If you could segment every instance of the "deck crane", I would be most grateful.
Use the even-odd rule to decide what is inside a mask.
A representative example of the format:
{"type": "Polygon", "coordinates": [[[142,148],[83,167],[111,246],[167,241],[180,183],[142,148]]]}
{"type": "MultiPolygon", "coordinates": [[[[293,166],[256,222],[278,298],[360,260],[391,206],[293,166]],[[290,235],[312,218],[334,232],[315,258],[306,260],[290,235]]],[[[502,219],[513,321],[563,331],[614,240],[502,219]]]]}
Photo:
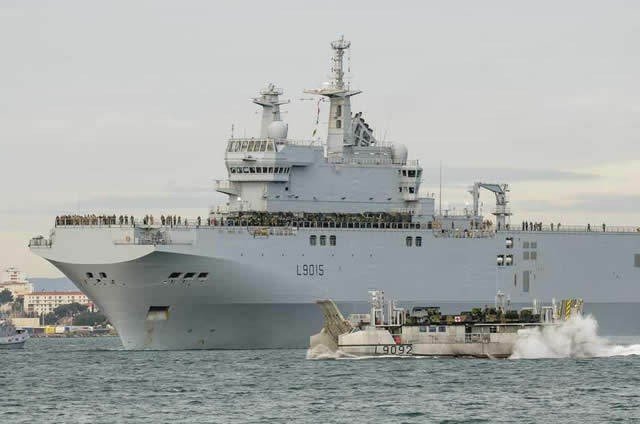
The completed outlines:
{"type": "Polygon", "coordinates": [[[493,192],[496,198],[496,207],[492,214],[496,216],[496,230],[503,230],[507,228],[507,217],[511,216],[512,214],[510,210],[507,206],[508,202],[507,198],[508,184],[502,184],[475,182],[470,192],[473,198],[473,208],[474,216],[479,216],[479,206],[480,188],[493,192]]]}

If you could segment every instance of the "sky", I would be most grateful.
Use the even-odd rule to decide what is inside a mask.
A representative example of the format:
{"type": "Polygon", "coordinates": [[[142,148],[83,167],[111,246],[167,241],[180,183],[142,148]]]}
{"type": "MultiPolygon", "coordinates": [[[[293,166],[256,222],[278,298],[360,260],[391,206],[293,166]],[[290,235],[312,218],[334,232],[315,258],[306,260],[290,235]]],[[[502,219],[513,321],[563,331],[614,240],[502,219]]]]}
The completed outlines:
{"type": "MultiPolygon", "coordinates": [[[[68,213],[174,213],[186,216],[205,216],[210,206],[225,204],[225,196],[213,192],[214,179],[225,179],[224,148],[233,126],[235,135],[258,135],[260,114],[250,100],[270,81],[283,88],[291,103],[283,108],[290,138],[310,139],[315,124],[315,105],[301,90],[316,88],[330,78],[330,42],[342,35],[353,43],[347,58],[350,86],[364,91],[353,99],[353,111],[361,111],[379,139],[406,144],[411,158],[419,159],[424,169],[423,193],[438,193],[440,161],[443,169],[443,207],[460,210],[472,199],[465,190],[475,181],[509,183],[514,224],[525,220],[574,224],[640,225],[640,1],[499,1],[417,2],[339,1],[303,2],[188,1],[31,2],[0,0],[0,267],[18,266],[30,276],[59,277],[57,269],[27,250],[29,237],[50,232],[55,216],[68,213]]],[[[487,209],[495,202],[487,191],[480,196],[487,209]]]]}

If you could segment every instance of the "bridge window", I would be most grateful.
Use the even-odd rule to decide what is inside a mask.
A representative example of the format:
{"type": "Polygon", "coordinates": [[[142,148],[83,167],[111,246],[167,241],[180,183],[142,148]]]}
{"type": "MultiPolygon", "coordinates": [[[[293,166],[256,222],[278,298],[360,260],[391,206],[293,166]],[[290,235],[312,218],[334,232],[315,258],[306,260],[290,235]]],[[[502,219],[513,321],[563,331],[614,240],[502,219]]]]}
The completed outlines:
{"type": "Polygon", "coordinates": [[[268,173],[272,173],[274,172],[274,168],[273,167],[269,167],[268,169],[268,173]]]}
{"type": "Polygon", "coordinates": [[[411,236],[407,236],[406,239],[406,245],[407,247],[411,247],[413,244],[413,238],[411,236]]]}
{"type": "Polygon", "coordinates": [[[262,173],[262,169],[261,167],[257,167],[256,170],[257,173],[262,173]]]}
{"type": "Polygon", "coordinates": [[[230,172],[233,174],[237,173],[236,172],[236,168],[232,167],[231,169],[230,167],[230,172]]]}
{"type": "Polygon", "coordinates": [[[409,187],[408,189],[410,194],[411,192],[412,194],[415,193],[415,187],[409,187]]]}
{"type": "Polygon", "coordinates": [[[268,173],[268,169],[267,167],[263,167],[262,170],[263,173],[268,173]]]}
{"type": "Polygon", "coordinates": [[[317,236],[315,235],[311,235],[310,238],[310,245],[312,246],[316,246],[317,240],[317,236]]]}
{"type": "Polygon", "coordinates": [[[422,238],[421,236],[417,236],[415,239],[415,246],[417,247],[421,247],[422,245],[422,238]]]}
{"type": "Polygon", "coordinates": [[[330,239],[330,246],[336,246],[336,237],[335,235],[331,235],[329,241],[330,239]]]}
{"type": "Polygon", "coordinates": [[[405,177],[407,176],[407,171],[406,170],[402,170],[402,176],[406,176],[405,177]]]}
{"type": "Polygon", "coordinates": [[[336,111],[336,115],[339,116],[343,115],[342,114],[342,105],[337,105],[336,111]]]}
{"type": "Polygon", "coordinates": [[[244,173],[249,173],[249,167],[244,167],[243,170],[244,173]]]}
{"type": "Polygon", "coordinates": [[[341,120],[337,119],[339,120],[336,120],[336,128],[339,129],[341,128],[341,120]]]}
{"type": "Polygon", "coordinates": [[[416,171],[414,170],[409,170],[408,173],[408,177],[415,178],[416,175],[416,171]]]}
{"type": "Polygon", "coordinates": [[[262,141],[260,147],[260,152],[264,152],[266,151],[266,147],[267,141],[262,141]]]}
{"type": "Polygon", "coordinates": [[[267,146],[267,152],[273,152],[274,150],[274,143],[272,141],[268,141],[267,146]]]}
{"type": "Polygon", "coordinates": [[[326,235],[321,235],[320,238],[320,246],[326,246],[326,235]]]}
{"type": "Polygon", "coordinates": [[[242,141],[241,151],[247,151],[248,142],[249,141],[246,140],[242,141]]]}

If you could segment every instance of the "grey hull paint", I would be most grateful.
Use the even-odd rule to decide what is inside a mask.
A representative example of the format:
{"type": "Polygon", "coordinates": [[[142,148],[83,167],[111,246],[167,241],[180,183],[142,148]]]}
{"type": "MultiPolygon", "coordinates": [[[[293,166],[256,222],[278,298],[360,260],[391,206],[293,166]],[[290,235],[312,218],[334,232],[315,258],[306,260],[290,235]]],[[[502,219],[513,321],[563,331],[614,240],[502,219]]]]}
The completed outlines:
{"type": "Polygon", "coordinates": [[[132,250],[132,260],[113,263],[73,263],[51,259],[66,256],[53,249],[64,249],[65,239],[58,234],[60,244],[51,248],[48,259],[66,275],[102,309],[118,330],[124,346],[130,349],[265,348],[301,347],[322,324],[321,316],[312,303],[316,298],[331,298],[347,302],[365,300],[367,290],[373,287],[384,289],[388,296],[400,299],[461,302],[492,298],[497,287],[506,290],[515,302],[576,296],[583,297],[587,301],[640,302],[640,268],[634,266],[634,254],[640,251],[640,237],[633,234],[574,234],[525,232],[499,233],[494,237],[473,239],[437,238],[431,232],[399,231],[348,231],[299,229],[294,236],[257,239],[244,232],[231,233],[201,228],[193,235],[197,243],[187,246],[161,245],[148,249],[140,256],[132,250]],[[337,234],[337,246],[309,246],[311,234],[337,234]],[[147,321],[149,306],[169,306],[169,316],[167,321],[147,321]],[[172,272],[208,272],[205,280],[167,279],[172,272]],[[514,266],[496,266],[496,255],[513,254],[514,266]],[[422,247],[406,247],[406,237],[422,236],[422,247]],[[523,292],[522,276],[525,271],[530,274],[529,292],[523,292]],[[107,274],[107,279],[87,279],[86,272],[107,274]],[[536,250],[536,260],[523,260],[524,251],[536,250]],[[506,237],[514,237],[514,248],[506,249],[506,237]],[[525,242],[538,244],[535,249],[523,248],[525,242]],[[322,265],[322,276],[318,271],[317,265],[322,265]],[[309,276],[312,265],[316,271],[309,276]],[[307,264],[307,276],[302,270],[307,264]]]}

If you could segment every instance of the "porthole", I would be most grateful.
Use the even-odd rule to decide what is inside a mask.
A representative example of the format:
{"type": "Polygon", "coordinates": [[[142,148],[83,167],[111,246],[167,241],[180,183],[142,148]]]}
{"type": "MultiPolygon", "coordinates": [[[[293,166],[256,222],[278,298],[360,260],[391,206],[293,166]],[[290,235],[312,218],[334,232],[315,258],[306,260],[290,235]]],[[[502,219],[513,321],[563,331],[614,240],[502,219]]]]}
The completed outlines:
{"type": "Polygon", "coordinates": [[[91,272],[87,272],[86,275],[87,278],[91,279],[93,278],[93,274],[91,272]]]}
{"type": "Polygon", "coordinates": [[[170,274],[168,278],[170,279],[174,279],[180,277],[181,273],[179,272],[174,272],[170,274]]]}
{"type": "Polygon", "coordinates": [[[106,273],[102,272],[99,273],[99,274],[101,278],[107,278],[107,277],[106,273]]]}

